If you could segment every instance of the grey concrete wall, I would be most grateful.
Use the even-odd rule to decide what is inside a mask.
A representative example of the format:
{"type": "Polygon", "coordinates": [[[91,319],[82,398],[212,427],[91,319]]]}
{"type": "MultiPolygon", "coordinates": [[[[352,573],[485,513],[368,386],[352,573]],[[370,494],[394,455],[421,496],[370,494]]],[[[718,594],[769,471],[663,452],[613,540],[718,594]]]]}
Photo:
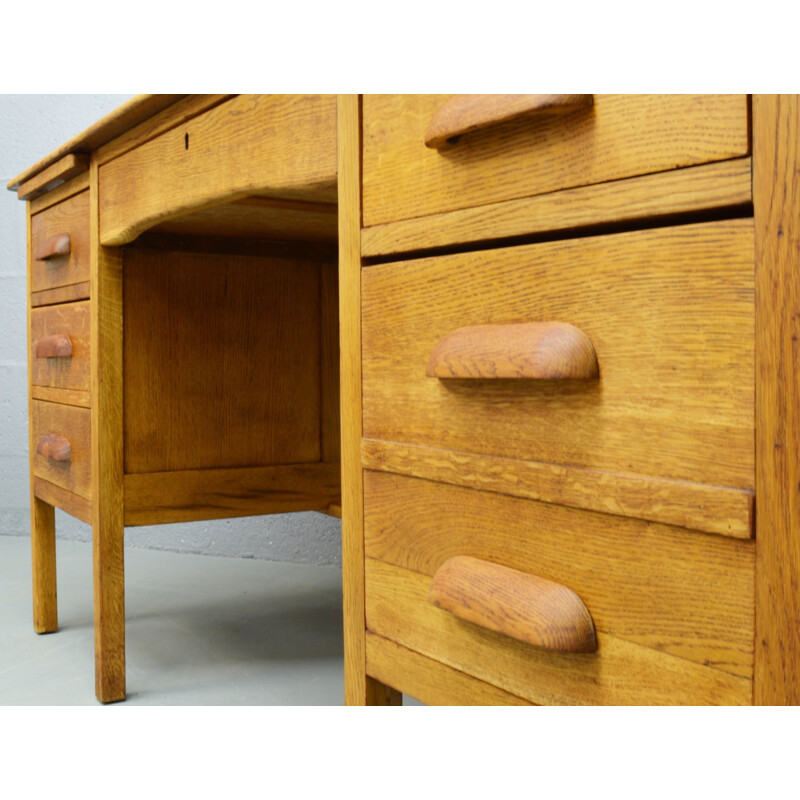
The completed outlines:
{"type": "MultiPolygon", "coordinates": [[[[130,97],[130,95],[0,95],[0,294],[0,535],[29,536],[29,509],[27,405],[25,205],[4,188],[12,178],[130,97]]],[[[340,564],[341,526],[338,520],[310,512],[306,513],[209,522],[133,528],[126,531],[126,544],[139,547],[300,563],[340,564]]],[[[89,541],[92,535],[89,526],[57,511],[57,534],[59,538],[89,541]]]]}

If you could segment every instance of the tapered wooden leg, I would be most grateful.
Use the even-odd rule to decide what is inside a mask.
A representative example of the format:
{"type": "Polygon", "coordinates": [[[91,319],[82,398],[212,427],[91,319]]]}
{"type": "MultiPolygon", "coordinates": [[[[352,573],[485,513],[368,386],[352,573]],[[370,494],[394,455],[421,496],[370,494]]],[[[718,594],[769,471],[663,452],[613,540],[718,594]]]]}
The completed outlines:
{"type": "Polygon", "coordinates": [[[37,633],[48,633],[58,630],[56,564],[55,523],[54,507],[32,495],[31,502],[31,529],[33,596],[33,618],[34,628],[37,633]]]}
{"type": "Polygon", "coordinates": [[[108,524],[93,525],[94,608],[95,652],[95,689],[97,698],[100,702],[107,703],[122,700],[126,697],[125,651],[124,564],[124,530],[121,524],[108,524]]]}

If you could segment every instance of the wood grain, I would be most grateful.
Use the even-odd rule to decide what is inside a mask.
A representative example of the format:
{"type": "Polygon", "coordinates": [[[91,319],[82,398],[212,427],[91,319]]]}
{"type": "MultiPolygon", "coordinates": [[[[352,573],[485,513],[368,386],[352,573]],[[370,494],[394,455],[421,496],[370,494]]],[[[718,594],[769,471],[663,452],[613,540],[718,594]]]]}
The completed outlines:
{"type": "Polygon", "coordinates": [[[590,110],[593,104],[593,95],[496,95],[456,95],[447,101],[434,112],[424,136],[425,145],[430,148],[440,149],[452,143],[452,139],[478,130],[482,130],[526,116],[537,117],[554,114],[564,114],[580,110],[590,110]]]}
{"type": "Polygon", "coordinates": [[[89,391],[54,388],[50,387],[35,385],[31,387],[30,392],[32,398],[60,404],[77,406],[89,408],[91,404],[89,391]]]}
{"type": "Polygon", "coordinates": [[[362,442],[362,465],[368,469],[394,473],[471,488],[484,490],[620,516],[631,517],[744,539],[754,536],[754,492],[654,477],[484,455],[438,448],[368,439],[362,442]]]}
{"type": "Polygon", "coordinates": [[[92,518],[94,627],[95,651],[95,695],[104,704],[122,700],[126,695],[124,563],[123,427],[123,301],[122,259],[120,250],[100,246],[98,164],[95,156],[91,163],[90,208],[91,242],[91,336],[92,518]]]}
{"type": "Polygon", "coordinates": [[[324,511],[341,493],[339,467],[338,463],[298,464],[230,469],[210,469],[125,475],[124,481],[125,503],[125,524],[131,526],[248,516],[308,510],[324,511]]]}
{"type": "Polygon", "coordinates": [[[368,632],[366,638],[367,668],[370,674],[384,683],[396,687],[400,691],[428,705],[453,705],[457,706],[476,705],[509,706],[532,705],[529,701],[523,700],[488,683],[479,680],[439,662],[416,653],[385,638],[368,632]]]}
{"type": "Polygon", "coordinates": [[[341,460],[340,375],[338,263],[331,263],[320,266],[320,387],[321,391],[320,404],[320,446],[321,460],[339,465],[341,460]]]}
{"type": "Polygon", "coordinates": [[[68,303],[90,297],[90,282],[86,281],[70,285],[31,293],[31,306],[36,307],[54,305],[64,303],[68,303]]]}
{"type": "Polygon", "coordinates": [[[88,392],[90,387],[90,305],[88,301],[32,309],[31,317],[31,334],[33,351],[32,372],[32,384],[88,392]]]}
{"type": "Polygon", "coordinates": [[[338,95],[337,102],[339,241],[339,288],[341,411],[342,537],[345,701],[347,705],[395,705],[401,702],[400,694],[370,677],[366,673],[363,498],[359,447],[362,433],[361,410],[361,271],[360,246],[361,216],[361,121],[360,98],[356,95],[338,95]]]}
{"type": "Polygon", "coordinates": [[[592,113],[508,123],[501,128],[471,135],[468,146],[436,151],[423,146],[424,132],[434,111],[448,98],[444,95],[368,95],[364,97],[363,225],[368,226],[448,211],[738,157],[748,154],[747,98],[743,95],[596,95],[592,113]]]}
{"type": "Polygon", "coordinates": [[[31,493],[31,519],[32,577],[33,599],[33,627],[38,634],[58,631],[57,590],[57,573],[54,506],[31,493]]]}
{"type": "Polygon", "coordinates": [[[37,292],[89,281],[89,262],[90,254],[89,231],[89,192],[82,192],[31,217],[34,252],[38,251],[40,245],[55,236],[69,235],[70,241],[70,250],[68,254],[41,261],[33,260],[31,264],[33,282],[32,291],[37,292]]]}
{"type": "Polygon", "coordinates": [[[429,587],[428,598],[429,602],[461,619],[526,643],[554,652],[592,653],[597,651],[596,635],[590,613],[578,595],[563,585],[488,561],[467,556],[455,556],[446,560],[437,570],[429,587]]]}
{"type": "Polygon", "coordinates": [[[598,631],[598,652],[591,654],[561,654],[546,651],[457,619],[451,614],[431,606],[426,599],[431,578],[368,558],[366,565],[367,597],[367,621],[369,630],[400,645],[532,702],[542,704],[664,705],[749,704],[752,698],[752,681],[625,641],[598,631]]]}
{"type": "Polygon", "coordinates": [[[17,195],[20,200],[30,200],[64,183],[79,174],[88,171],[89,159],[85,154],[70,154],[65,156],[25,182],[18,186],[17,195]]]}
{"type": "Polygon", "coordinates": [[[61,185],[36,198],[30,202],[31,213],[36,214],[88,189],[89,185],[89,174],[87,170],[61,185]]]}
{"type": "Polygon", "coordinates": [[[524,460],[640,474],[745,489],[754,488],[753,425],[754,350],[752,220],[734,220],[563,241],[370,266],[363,271],[363,425],[365,437],[524,460]],[[573,323],[591,339],[600,365],[599,382],[502,382],[434,381],[425,377],[425,366],[432,350],[443,335],[461,326],[555,320],[573,323]]]}
{"type": "Polygon", "coordinates": [[[755,250],[756,266],[756,412],[757,514],[755,703],[768,705],[800,703],[800,489],[800,348],[800,321],[797,314],[800,307],[800,180],[800,99],[793,95],[757,95],[753,97],[755,250]]]}
{"type": "Polygon", "coordinates": [[[320,461],[320,264],[286,259],[173,252],[126,248],[124,255],[124,364],[125,472],[132,473],[313,462],[320,461]]]}
{"type": "Polygon", "coordinates": [[[599,378],[599,371],[596,354],[589,338],[572,324],[556,322],[534,322],[500,325],[482,325],[461,327],[445,335],[437,344],[428,361],[425,375],[442,379],[502,380],[506,379],[561,380],[591,380],[599,378]]]}
{"type": "Polygon", "coordinates": [[[708,211],[746,205],[752,203],[752,171],[750,157],[731,160],[549,193],[537,196],[501,202],[369,227],[362,231],[362,253],[365,257],[385,255],[542,233],[549,231],[577,231],[584,228],[614,223],[636,223],[646,220],[697,211],[708,211]]]}
{"type": "Polygon", "coordinates": [[[48,238],[39,243],[34,254],[34,260],[46,260],[69,255],[71,246],[70,237],[68,233],[61,233],[48,238]]]}
{"type": "MultiPolygon", "coordinates": [[[[60,509],[91,526],[91,504],[90,500],[70,492],[48,481],[37,477],[32,478],[33,496],[42,500],[47,504],[60,509]]],[[[46,578],[42,578],[41,573],[37,572],[39,581],[46,585],[50,582],[46,578]]],[[[36,556],[37,546],[34,551],[34,559],[36,556]]],[[[55,592],[55,586],[51,591],[55,592]]],[[[55,570],[55,563],[52,568],[55,570]]]]}
{"type": "Polygon", "coordinates": [[[753,676],[754,542],[722,538],[653,523],[578,510],[390,474],[364,472],[366,555],[431,577],[449,557],[468,556],[494,562],[567,586],[579,595],[590,611],[597,630],[664,653],[748,678],[753,676]]]}
{"type": "Polygon", "coordinates": [[[167,220],[224,200],[233,200],[254,194],[318,202],[332,202],[336,197],[336,118],[334,97],[319,95],[240,95],[101,166],[101,227],[103,245],[127,244],[145,230],[167,220]]]}
{"type": "Polygon", "coordinates": [[[72,406],[66,406],[34,400],[31,407],[31,426],[32,432],[31,465],[33,474],[83,497],[90,497],[91,487],[90,414],[88,409],[72,406]],[[70,461],[54,461],[43,452],[39,452],[39,441],[48,436],[62,436],[70,443],[70,461]]]}
{"type": "Polygon", "coordinates": [[[7,188],[13,191],[21,184],[35,176],[66,155],[72,153],[86,153],[97,149],[127,130],[164,109],[185,95],[139,95],[124,103],[82,132],[66,142],[54,151],[10,181],[7,188]]]}

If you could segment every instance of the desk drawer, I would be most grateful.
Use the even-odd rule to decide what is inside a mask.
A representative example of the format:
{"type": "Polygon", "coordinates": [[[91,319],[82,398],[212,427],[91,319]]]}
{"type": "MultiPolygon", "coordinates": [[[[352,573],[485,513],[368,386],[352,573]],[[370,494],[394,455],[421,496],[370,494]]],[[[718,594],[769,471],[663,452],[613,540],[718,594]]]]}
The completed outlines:
{"type": "Polygon", "coordinates": [[[90,432],[90,409],[35,400],[31,404],[31,454],[32,470],[34,475],[84,498],[90,498],[90,475],[91,465],[90,432]]]}
{"type": "Polygon", "coordinates": [[[85,191],[31,216],[32,248],[32,291],[37,292],[65,286],[81,285],[72,297],[76,299],[89,296],[89,269],[90,255],[89,232],[89,192],[85,191]]]}
{"type": "MultiPolygon", "coordinates": [[[[437,149],[425,146],[426,131],[452,95],[365,95],[363,102],[363,183],[364,227],[368,226],[661,171],[742,156],[748,152],[748,113],[746,95],[595,95],[591,106],[556,114],[545,111],[463,135],[456,143],[437,149]]],[[[483,96],[491,107],[483,119],[503,117],[503,102],[492,96],[483,96]]]]}
{"type": "Polygon", "coordinates": [[[754,616],[754,542],[734,540],[602,514],[597,514],[400,476],[365,471],[364,475],[367,627],[372,632],[535,703],[750,703],[752,687],[754,616]],[[558,653],[491,630],[433,606],[428,598],[431,579],[447,560],[467,555],[565,586],[580,597],[591,616],[596,633],[597,652],[558,653]]]}
{"type": "MultiPolygon", "coordinates": [[[[734,220],[548,243],[373,266],[363,269],[363,425],[364,437],[524,460],[578,466],[747,489],[754,486],[754,368],[753,221],[734,220]],[[586,380],[543,379],[537,380],[496,379],[502,358],[512,367],[526,354],[489,352],[481,380],[427,377],[428,360],[445,337],[462,327],[553,322],[565,324],[585,334],[595,352],[600,375],[586,380]]],[[[468,372],[474,365],[467,336],[461,366],[468,372]]],[[[450,353],[444,364],[460,360],[450,353]]]]}
{"type": "Polygon", "coordinates": [[[32,309],[31,314],[31,332],[32,363],[31,380],[34,385],[89,392],[90,386],[90,301],[77,302],[32,309]]]}

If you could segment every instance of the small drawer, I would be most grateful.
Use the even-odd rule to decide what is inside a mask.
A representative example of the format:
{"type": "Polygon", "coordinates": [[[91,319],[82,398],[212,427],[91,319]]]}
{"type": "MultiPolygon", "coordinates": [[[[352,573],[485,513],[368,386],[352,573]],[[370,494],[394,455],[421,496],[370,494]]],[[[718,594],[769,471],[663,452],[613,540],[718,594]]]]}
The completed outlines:
{"type": "Polygon", "coordinates": [[[32,471],[34,475],[84,498],[90,498],[91,451],[90,446],[90,409],[35,400],[31,404],[31,455],[32,471]]]}
{"type": "Polygon", "coordinates": [[[752,695],[754,616],[754,542],[731,540],[599,513],[592,513],[386,473],[364,472],[366,580],[366,618],[368,631],[534,703],[649,704],[750,703],[752,695]],[[587,615],[594,630],[587,638],[587,615]]]}
{"type": "Polygon", "coordinates": [[[84,191],[31,217],[32,251],[31,255],[32,291],[37,292],[68,286],[76,286],[77,294],[73,294],[73,300],[89,296],[90,263],[89,208],[89,191],[84,191]]]}
{"type": "Polygon", "coordinates": [[[470,453],[752,490],[754,483],[754,285],[752,220],[732,220],[428,258],[366,267],[362,272],[363,390],[363,435],[367,438],[470,453]]]}
{"type": "Polygon", "coordinates": [[[90,301],[77,302],[31,309],[31,381],[33,385],[64,389],[78,390],[88,392],[90,388],[90,301]]]}
{"type": "Polygon", "coordinates": [[[365,95],[363,101],[363,213],[364,227],[460,209],[742,156],[748,153],[748,108],[746,95],[529,95],[525,96],[365,95]],[[426,147],[426,138],[471,128],[452,143],[426,147]]]}

